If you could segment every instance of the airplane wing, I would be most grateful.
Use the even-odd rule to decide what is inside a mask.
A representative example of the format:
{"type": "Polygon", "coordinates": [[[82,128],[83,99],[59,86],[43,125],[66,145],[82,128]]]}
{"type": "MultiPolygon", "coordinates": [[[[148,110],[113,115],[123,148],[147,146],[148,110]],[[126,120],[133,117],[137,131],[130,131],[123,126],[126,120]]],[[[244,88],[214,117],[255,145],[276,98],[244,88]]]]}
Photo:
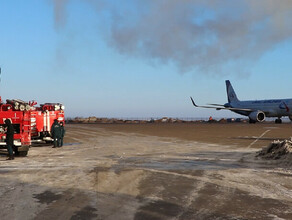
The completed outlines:
{"type": "Polygon", "coordinates": [[[209,104],[208,102],[207,106],[208,105],[218,106],[225,107],[224,105],[220,104],[209,104]]]}
{"type": "Polygon", "coordinates": [[[242,111],[251,112],[255,111],[254,109],[250,109],[238,108],[228,107],[224,107],[224,105],[214,104],[209,104],[214,106],[202,106],[196,105],[196,104],[192,98],[193,97],[190,97],[192,102],[195,107],[208,108],[212,108],[218,110],[222,110],[220,109],[225,110],[238,111],[242,111]],[[218,107],[215,107],[216,106],[218,107]]]}

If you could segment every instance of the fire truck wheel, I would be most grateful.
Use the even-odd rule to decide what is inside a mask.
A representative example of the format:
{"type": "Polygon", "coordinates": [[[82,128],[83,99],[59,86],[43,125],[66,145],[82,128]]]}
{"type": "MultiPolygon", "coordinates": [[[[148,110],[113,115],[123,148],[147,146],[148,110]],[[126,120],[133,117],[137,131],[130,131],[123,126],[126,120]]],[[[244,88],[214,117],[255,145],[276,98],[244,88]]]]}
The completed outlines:
{"type": "Polygon", "coordinates": [[[28,152],[29,151],[18,151],[18,156],[23,157],[27,156],[28,152]]]}

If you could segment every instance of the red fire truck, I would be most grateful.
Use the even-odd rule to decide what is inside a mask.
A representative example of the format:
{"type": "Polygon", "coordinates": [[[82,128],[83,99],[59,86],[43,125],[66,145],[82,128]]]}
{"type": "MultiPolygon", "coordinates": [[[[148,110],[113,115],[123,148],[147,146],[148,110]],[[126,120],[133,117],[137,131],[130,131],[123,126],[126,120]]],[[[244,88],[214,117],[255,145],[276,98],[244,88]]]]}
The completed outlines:
{"type": "Polygon", "coordinates": [[[14,144],[13,149],[16,155],[22,156],[26,156],[31,145],[31,142],[34,141],[39,142],[44,141],[48,143],[53,141],[51,134],[51,126],[56,118],[59,122],[65,122],[64,112],[65,106],[59,103],[47,103],[43,104],[38,107],[34,107],[37,103],[35,101],[29,102],[25,102],[21,100],[17,99],[9,100],[8,98],[5,103],[3,103],[0,95],[0,148],[6,148],[6,144],[5,140],[6,136],[5,131],[5,126],[4,122],[6,119],[10,119],[15,130],[14,137],[14,144]]]}
{"type": "Polygon", "coordinates": [[[4,122],[6,119],[10,119],[14,127],[15,132],[14,135],[14,145],[13,147],[16,155],[22,156],[26,156],[28,152],[29,148],[31,144],[31,121],[30,112],[31,106],[27,103],[20,100],[9,100],[8,99],[6,103],[2,103],[0,96],[0,148],[6,148],[6,144],[5,139],[6,138],[5,131],[5,126],[4,122]]]}
{"type": "Polygon", "coordinates": [[[56,119],[60,122],[61,122],[65,123],[65,119],[64,112],[65,107],[63,104],[59,103],[46,103],[41,105],[39,106],[41,107],[36,107],[32,110],[30,111],[31,113],[31,136],[33,141],[44,141],[48,143],[52,142],[53,140],[51,136],[51,127],[55,119],[56,119]]]}

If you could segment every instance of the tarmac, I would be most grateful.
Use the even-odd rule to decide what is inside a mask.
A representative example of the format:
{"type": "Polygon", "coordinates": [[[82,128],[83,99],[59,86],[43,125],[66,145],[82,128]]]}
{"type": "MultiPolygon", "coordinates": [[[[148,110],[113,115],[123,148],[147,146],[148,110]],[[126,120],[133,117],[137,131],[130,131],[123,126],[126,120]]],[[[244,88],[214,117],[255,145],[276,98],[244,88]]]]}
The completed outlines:
{"type": "Polygon", "coordinates": [[[257,124],[235,123],[162,123],[150,124],[66,124],[65,146],[61,148],[52,148],[48,145],[32,147],[26,158],[17,158],[13,161],[6,161],[4,152],[0,158],[0,171],[1,219],[144,219],[292,219],[292,168],[276,160],[263,159],[255,156],[261,149],[267,146],[274,140],[282,140],[290,138],[292,131],[292,125],[267,123],[257,124]]]}

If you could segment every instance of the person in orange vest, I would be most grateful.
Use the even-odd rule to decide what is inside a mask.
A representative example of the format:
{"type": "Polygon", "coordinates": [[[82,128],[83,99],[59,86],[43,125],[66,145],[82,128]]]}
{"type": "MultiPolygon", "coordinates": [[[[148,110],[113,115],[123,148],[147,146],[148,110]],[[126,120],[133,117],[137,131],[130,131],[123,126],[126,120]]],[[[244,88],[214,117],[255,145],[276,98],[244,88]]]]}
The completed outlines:
{"type": "Polygon", "coordinates": [[[212,121],[213,119],[211,115],[209,118],[209,121],[212,121]]]}

